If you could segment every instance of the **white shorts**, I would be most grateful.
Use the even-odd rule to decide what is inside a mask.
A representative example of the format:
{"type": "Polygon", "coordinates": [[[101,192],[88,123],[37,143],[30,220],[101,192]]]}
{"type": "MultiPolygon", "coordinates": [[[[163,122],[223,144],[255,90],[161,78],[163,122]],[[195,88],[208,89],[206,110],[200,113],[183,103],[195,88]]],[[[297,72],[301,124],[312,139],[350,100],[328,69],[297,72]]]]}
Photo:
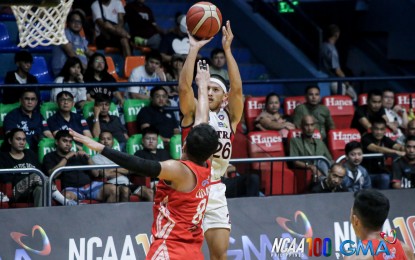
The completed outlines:
{"type": "Polygon", "coordinates": [[[202,225],[203,229],[205,233],[208,229],[215,228],[220,228],[231,229],[231,224],[227,204],[226,195],[225,197],[226,188],[225,184],[221,183],[212,184],[209,194],[209,198],[205,214],[202,225]]]}

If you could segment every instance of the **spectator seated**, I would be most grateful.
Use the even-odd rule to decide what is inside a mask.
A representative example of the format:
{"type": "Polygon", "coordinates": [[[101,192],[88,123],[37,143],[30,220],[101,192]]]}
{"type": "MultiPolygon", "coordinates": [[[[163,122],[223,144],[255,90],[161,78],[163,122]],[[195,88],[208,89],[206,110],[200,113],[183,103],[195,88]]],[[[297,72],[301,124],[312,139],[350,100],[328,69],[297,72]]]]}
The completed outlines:
{"type": "MultiPolygon", "coordinates": [[[[94,115],[93,109],[94,105],[94,102],[90,101],[89,102],[85,102],[83,109],[82,108],[84,118],[89,118],[89,117],[94,115]]],[[[117,106],[114,104],[116,103],[111,102],[108,114],[119,117],[119,112],[117,106]]]]}
{"type": "MultiPolygon", "coordinates": [[[[142,142],[142,135],[140,134],[131,135],[127,142],[127,146],[126,149],[128,154],[133,155],[134,155],[137,150],[141,150],[143,149],[142,142]]],[[[160,136],[158,136],[158,140],[157,149],[164,149],[164,145],[162,140],[160,136]]],[[[182,136],[178,137],[181,138],[181,137],[182,136]]]]}
{"type": "MultiPolygon", "coordinates": [[[[58,104],[55,102],[45,102],[41,104],[40,108],[40,112],[45,120],[46,120],[57,112],[59,108],[58,109],[58,104]]],[[[75,107],[73,107],[72,110],[73,113],[75,113],[77,112],[75,107]]]]}

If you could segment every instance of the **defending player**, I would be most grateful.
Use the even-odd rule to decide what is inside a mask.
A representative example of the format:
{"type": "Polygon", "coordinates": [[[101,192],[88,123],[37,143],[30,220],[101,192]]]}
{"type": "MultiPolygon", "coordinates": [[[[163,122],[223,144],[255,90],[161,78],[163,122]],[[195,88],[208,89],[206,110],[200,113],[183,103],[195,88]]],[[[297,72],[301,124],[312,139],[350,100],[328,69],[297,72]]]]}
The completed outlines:
{"type": "Polygon", "coordinates": [[[152,227],[152,242],[146,259],[204,259],[201,249],[203,241],[202,221],[206,208],[210,186],[210,164],[208,160],[218,147],[218,137],[216,132],[208,123],[208,114],[207,87],[209,80],[208,65],[199,61],[196,81],[199,87],[199,94],[204,102],[199,102],[196,113],[195,126],[188,135],[183,147],[183,156],[181,161],[170,160],[162,162],[146,160],[113,150],[83,135],[70,131],[76,141],[83,143],[92,149],[99,152],[117,164],[141,175],[160,179],[156,192],[153,209],[154,219],[152,227]]]}
{"type": "MultiPolygon", "coordinates": [[[[354,204],[351,210],[351,222],[356,235],[365,245],[367,241],[372,241],[373,248],[378,248],[379,242],[384,239],[380,235],[384,223],[388,215],[389,209],[390,207],[388,198],[384,195],[376,190],[366,189],[367,190],[362,190],[356,193],[354,204]]],[[[347,256],[343,259],[354,260],[363,260],[370,259],[379,260],[383,259],[404,260],[413,260],[414,256],[409,247],[405,244],[396,239],[396,242],[392,244],[386,243],[387,246],[391,255],[385,257],[382,252],[376,256],[371,256],[370,254],[364,255],[359,255],[347,256]]]]}
{"type": "MultiPolygon", "coordinates": [[[[228,91],[226,82],[219,76],[215,75],[211,75],[208,89],[209,105],[209,124],[214,127],[219,136],[219,145],[213,157],[212,165],[211,178],[212,184],[207,208],[203,224],[203,228],[209,249],[211,259],[226,259],[231,227],[225,193],[226,188],[220,179],[226,171],[231,156],[233,136],[242,115],[243,109],[242,82],[238,67],[231,51],[231,44],[234,37],[228,20],[226,24],[222,29],[222,43],[227,63],[230,83],[230,90],[228,91]],[[229,103],[223,108],[226,102],[229,103]]],[[[181,123],[182,129],[182,138],[186,137],[186,133],[191,130],[195,122],[195,113],[198,101],[194,98],[194,94],[192,88],[192,82],[195,62],[198,52],[209,40],[196,41],[189,33],[190,49],[181,73],[179,79],[179,91],[180,109],[183,114],[183,118],[181,123]]]]}

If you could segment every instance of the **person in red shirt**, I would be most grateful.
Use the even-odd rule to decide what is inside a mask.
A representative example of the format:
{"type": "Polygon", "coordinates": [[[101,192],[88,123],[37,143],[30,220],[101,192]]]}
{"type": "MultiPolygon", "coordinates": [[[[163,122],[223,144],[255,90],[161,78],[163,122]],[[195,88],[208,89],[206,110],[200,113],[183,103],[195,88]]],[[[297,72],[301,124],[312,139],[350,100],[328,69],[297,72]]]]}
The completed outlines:
{"type": "Polygon", "coordinates": [[[97,151],[115,163],[142,176],[146,176],[160,179],[157,187],[153,209],[154,217],[152,229],[152,242],[146,259],[204,259],[201,249],[203,242],[203,231],[201,226],[207,204],[210,187],[210,175],[211,165],[209,159],[218,147],[218,136],[215,130],[208,123],[208,109],[207,86],[209,82],[209,73],[208,66],[205,61],[198,63],[196,83],[199,87],[199,100],[196,114],[195,125],[189,133],[184,143],[182,161],[170,160],[160,162],[147,160],[116,151],[74,131],[70,131],[76,141],[83,143],[91,149],[97,151]]]}
{"type": "MultiPolygon", "coordinates": [[[[357,237],[362,240],[363,245],[371,241],[374,249],[378,247],[379,243],[384,240],[381,235],[382,227],[388,215],[390,206],[388,198],[377,190],[367,189],[359,191],[355,195],[355,199],[354,204],[351,210],[351,216],[350,216],[352,225],[357,237]]],[[[407,245],[397,239],[393,244],[386,241],[386,245],[391,255],[384,255],[384,253],[380,253],[377,255],[372,256],[371,254],[346,256],[344,259],[351,260],[363,260],[370,259],[379,260],[383,259],[406,260],[411,260],[415,259],[413,253],[407,245]]],[[[389,237],[387,241],[392,241],[389,237]]]]}

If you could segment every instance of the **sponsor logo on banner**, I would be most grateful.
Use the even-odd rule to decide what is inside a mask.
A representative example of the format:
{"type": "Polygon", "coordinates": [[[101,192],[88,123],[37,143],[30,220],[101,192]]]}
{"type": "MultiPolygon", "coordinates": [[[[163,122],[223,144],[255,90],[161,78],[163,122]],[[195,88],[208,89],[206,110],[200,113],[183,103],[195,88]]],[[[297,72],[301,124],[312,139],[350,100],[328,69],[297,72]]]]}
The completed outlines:
{"type": "Polygon", "coordinates": [[[330,98],[326,99],[325,105],[329,107],[330,106],[336,107],[340,110],[343,110],[343,107],[346,106],[352,107],[353,105],[353,104],[352,100],[341,100],[333,98],[330,98]]]}
{"type": "MultiPolygon", "coordinates": [[[[401,231],[402,241],[413,249],[415,245],[412,242],[411,237],[415,235],[415,216],[410,216],[406,220],[402,217],[397,217],[392,220],[393,226],[397,229],[393,229],[388,218],[383,225],[383,230],[380,234],[381,239],[376,247],[369,241],[361,241],[357,239],[351,224],[347,221],[342,222],[342,226],[337,222],[327,223],[328,227],[334,225],[334,233],[332,237],[313,237],[315,231],[313,232],[312,224],[304,212],[297,210],[292,218],[288,219],[284,217],[276,217],[276,223],[285,231],[278,237],[274,237],[272,241],[269,236],[265,234],[259,234],[259,242],[246,235],[241,236],[242,248],[228,250],[228,257],[235,257],[235,259],[245,259],[244,256],[251,256],[251,259],[272,259],[276,260],[295,259],[308,259],[311,257],[319,257],[327,259],[342,259],[346,256],[357,255],[383,255],[384,259],[393,259],[397,250],[392,247],[387,248],[387,244],[392,244],[396,243],[398,234],[397,230],[401,231]]],[[[236,243],[236,238],[230,237],[230,246],[236,243]]]]}
{"type": "Polygon", "coordinates": [[[282,137],[280,136],[268,136],[264,137],[260,135],[252,135],[251,138],[251,142],[254,144],[265,144],[265,146],[270,147],[272,143],[278,143],[282,142],[282,137]]]}
{"type": "Polygon", "coordinates": [[[339,140],[343,141],[347,144],[348,143],[352,140],[356,140],[356,141],[361,139],[361,137],[360,133],[344,133],[340,131],[341,132],[333,132],[333,139],[335,140],[339,140]]]}
{"type": "Polygon", "coordinates": [[[24,249],[17,249],[15,255],[15,259],[30,259],[28,252],[36,254],[42,256],[48,256],[51,252],[52,248],[48,237],[46,233],[42,227],[38,225],[34,225],[32,228],[32,241],[28,240],[28,235],[23,233],[17,232],[11,232],[10,235],[13,240],[20,246],[24,249]],[[29,247],[27,244],[39,239],[38,232],[42,241],[42,249],[37,249],[29,247]]]}
{"type": "Polygon", "coordinates": [[[251,109],[259,109],[257,110],[265,108],[266,103],[265,105],[265,103],[261,103],[257,101],[248,101],[248,108],[251,109]]]}

